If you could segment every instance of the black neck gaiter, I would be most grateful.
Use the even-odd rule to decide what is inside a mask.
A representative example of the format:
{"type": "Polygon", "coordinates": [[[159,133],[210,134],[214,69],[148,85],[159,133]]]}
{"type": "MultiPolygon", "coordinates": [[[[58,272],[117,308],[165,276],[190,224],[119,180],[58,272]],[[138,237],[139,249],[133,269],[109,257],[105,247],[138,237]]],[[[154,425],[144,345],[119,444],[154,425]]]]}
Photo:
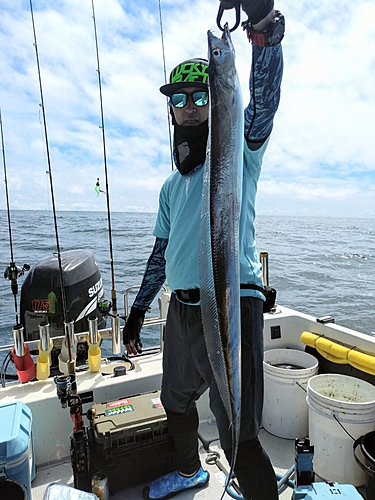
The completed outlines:
{"type": "Polygon", "coordinates": [[[174,156],[177,168],[182,175],[186,175],[199,165],[205,161],[206,155],[206,150],[208,135],[208,120],[197,126],[187,127],[174,124],[174,156]]]}

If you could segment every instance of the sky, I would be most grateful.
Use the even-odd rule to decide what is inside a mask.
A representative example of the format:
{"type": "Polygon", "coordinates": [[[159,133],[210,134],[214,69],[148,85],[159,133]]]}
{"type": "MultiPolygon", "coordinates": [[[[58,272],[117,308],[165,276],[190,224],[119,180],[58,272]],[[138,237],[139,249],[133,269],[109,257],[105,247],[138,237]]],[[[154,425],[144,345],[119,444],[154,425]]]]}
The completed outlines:
{"type": "MultiPolygon", "coordinates": [[[[108,189],[110,211],[157,212],[159,188],[172,170],[168,128],[166,99],[158,90],[175,64],[192,57],[207,57],[207,29],[219,36],[216,19],[219,4],[217,0],[155,0],[94,0],[102,89],[107,171],[105,175],[98,78],[92,5],[90,0],[33,0],[36,34],[45,110],[50,161],[48,165],[29,0],[0,0],[0,106],[4,133],[7,184],[11,209],[49,210],[52,206],[51,179],[56,210],[106,211],[107,199],[105,194],[96,195],[94,188],[98,177],[103,190],[108,189]],[[163,40],[161,36],[159,4],[161,8],[163,40]]],[[[280,104],[258,186],[257,214],[268,215],[335,216],[340,217],[375,217],[375,3],[371,0],[279,0],[275,5],[286,17],[286,33],[283,41],[284,69],[280,104]]],[[[232,35],[244,102],[249,100],[248,79],[251,61],[251,47],[242,29],[238,28],[232,35]]],[[[5,181],[0,190],[0,209],[6,209],[5,181]]],[[[234,12],[226,12],[223,19],[233,23],[234,12]]]]}

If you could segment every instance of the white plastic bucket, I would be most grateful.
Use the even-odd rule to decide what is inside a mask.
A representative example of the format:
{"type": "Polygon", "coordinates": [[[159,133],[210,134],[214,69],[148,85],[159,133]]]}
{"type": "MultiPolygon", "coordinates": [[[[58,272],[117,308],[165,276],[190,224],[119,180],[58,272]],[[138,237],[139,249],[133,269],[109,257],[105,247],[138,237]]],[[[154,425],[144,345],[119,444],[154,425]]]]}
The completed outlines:
{"type": "Polygon", "coordinates": [[[262,420],[263,427],[272,434],[279,437],[291,439],[305,437],[308,433],[308,408],[306,402],[306,390],[308,379],[318,372],[318,362],[315,357],[303,351],[288,349],[274,349],[265,351],[263,364],[264,372],[264,400],[262,420]]]}
{"type": "Polygon", "coordinates": [[[353,441],[343,428],[355,439],[375,429],[375,388],[372,384],[350,376],[334,374],[315,375],[309,380],[307,392],[307,401],[309,409],[309,433],[310,441],[314,446],[314,471],[323,480],[360,486],[365,484],[365,474],[355,462],[353,454],[353,441]]]}

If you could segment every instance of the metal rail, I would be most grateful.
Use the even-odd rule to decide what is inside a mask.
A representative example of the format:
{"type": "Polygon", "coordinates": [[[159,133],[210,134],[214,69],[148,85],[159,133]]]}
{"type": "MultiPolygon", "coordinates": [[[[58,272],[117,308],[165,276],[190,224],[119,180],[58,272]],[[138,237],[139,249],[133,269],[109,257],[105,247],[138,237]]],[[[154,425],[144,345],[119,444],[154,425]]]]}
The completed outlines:
{"type": "MultiPolygon", "coordinates": [[[[160,316],[156,317],[146,318],[144,322],[144,327],[147,327],[160,325],[161,336],[160,341],[160,345],[162,345],[162,337],[163,327],[166,321],[165,316],[162,316],[163,310],[163,305],[159,301],[160,316]]],[[[129,309],[128,300],[129,291],[139,288],[138,284],[127,289],[124,294],[124,301],[125,317],[127,317],[129,309]]],[[[90,332],[89,331],[79,332],[74,334],[76,342],[85,342],[89,336],[90,332]]],[[[113,333],[111,328],[106,328],[104,329],[99,329],[98,331],[102,339],[112,338],[113,333]]],[[[51,337],[54,347],[61,348],[63,340],[65,339],[65,335],[60,335],[62,336],[51,337]]],[[[38,345],[39,339],[33,339],[35,340],[25,341],[25,342],[29,347],[30,351],[38,349],[38,345]]],[[[0,346],[0,352],[12,350],[13,344],[0,346]]],[[[168,294],[169,290],[166,286],[163,286],[163,293],[168,294]]]]}

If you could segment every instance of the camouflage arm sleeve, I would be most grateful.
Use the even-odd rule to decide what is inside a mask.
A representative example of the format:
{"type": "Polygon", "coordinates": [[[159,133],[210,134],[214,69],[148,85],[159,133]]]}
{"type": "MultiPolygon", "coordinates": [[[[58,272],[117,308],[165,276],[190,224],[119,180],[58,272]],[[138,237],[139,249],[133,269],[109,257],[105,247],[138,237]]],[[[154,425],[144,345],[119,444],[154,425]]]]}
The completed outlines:
{"type": "Polygon", "coordinates": [[[138,293],[134,301],[133,306],[142,310],[147,310],[159,291],[166,279],[164,254],[168,243],[168,239],[160,238],[157,237],[151,254],[148,260],[141,285],[138,293]]]}
{"type": "Polygon", "coordinates": [[[283,57],[281,44],[271,47],[261,47],[253,44],[252,53],[252,67],[250,75],[250,102],[245,111],[245,137],[247,141],[264,142],[270,134],[272,130],[274,117],[279,105],[280,97],[280,88],[283,70],[283,57]]]}

